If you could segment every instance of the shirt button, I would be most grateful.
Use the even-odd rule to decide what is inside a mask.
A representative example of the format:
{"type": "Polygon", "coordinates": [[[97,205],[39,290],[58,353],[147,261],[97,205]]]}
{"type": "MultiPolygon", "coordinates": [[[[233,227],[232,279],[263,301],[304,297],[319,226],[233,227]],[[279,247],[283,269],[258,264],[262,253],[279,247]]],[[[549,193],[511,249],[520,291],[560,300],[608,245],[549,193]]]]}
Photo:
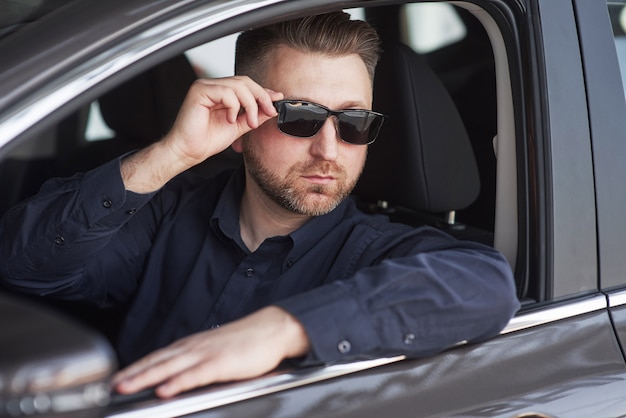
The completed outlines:
{"type": "Polygon", "coordinates": [[[127,211],[128,216],[129,215],[132,215],[136,213],[137,209],[134,208],[127,211]]]}
{"type": "Polygon", "coordinates": [[[112,201],[108,199],[104,199],[102,203],[103,207],[107,208],[107,209],[112,207],[112,201]]]}
{"type": "Polygon", "coordinates": [[[57,236],[54,238],[54,242],[56,245],[63,246],[65,242],[64,243],[64,238],[61,236],[57,236]]]}
{"type": "Polygon", "coordinates": [[[288,260],[286,264],[287,267],[289,268],[293,266],[294,265],[294,261],[292,260],[288,260]]]}
{"type": "Polygon", "coordinates": [[[415,336],[413,333],[409,333],[404,336],[403,341],[405,345],[412,345],[416,337],[415,336]]]}
{"type": "Polygon", "coordinates": [[[252,268],[248,268],[245,273],[246,277],[253,277],[254,275],[254,269],[252,268]]]}
{"type": "Polygon", "coordinates": [[[351,349],[351,345],[349,341],[345,340],[341,340],[343,341],[340,341],[337,347],[339,352],[343,354],[345,354],[349,353],[351,349]]]}

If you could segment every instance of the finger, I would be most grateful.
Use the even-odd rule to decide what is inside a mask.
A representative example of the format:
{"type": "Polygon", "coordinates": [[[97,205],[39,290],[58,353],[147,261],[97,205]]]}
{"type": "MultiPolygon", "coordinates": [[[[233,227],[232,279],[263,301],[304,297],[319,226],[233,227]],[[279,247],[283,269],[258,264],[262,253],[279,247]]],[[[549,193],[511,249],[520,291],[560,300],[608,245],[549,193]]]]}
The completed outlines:
{"type": "MultiPolygon", "coordinates": [[[[218,79],[208,80],[203,80],[204,85],[211,86],[209,100],[215,102],[228,110],[227,120],[231,123],[238,122],[243,130],[254,129],[271,117],[276,116],[276,111],[273,105],[273,101],[281,99],[283,97],[282,93],[278,93],[262,87],[247,76],[237,76],[218,79]]],[[[210,107],[209,103],[206,107],[210,107]]]]}
{"type": "Polygon", "coordinates": [[[202,363],[196,364],[179,373],[171,378],[163,384],[159,385],[155,390],[156,395],[161,398],[170,398],[178,394],[191,389],[217,382],[217,376],[213,371],[218,365],[213,361],[205,359],[202,363]]]}
{"type": "Polygon", "coordinates": [[[156,365],[118,383],[116,389],[121,393],[129,394],[153,387],[168,381],[174,376],[191,367],[194,367],[198,359],[193,359],[186,355],[174,357],[156,365]]]}
{"type": "Polygon", "coordinates": [[[242,78],[241,88],[238,92],[243,107],[244,107],[248,124],[250,128],[255,129],[262,123],[269,118],[276,116],[276,111],[273,105],[274,98],[283,96],[263,87],[258,84],[247,77],[242,78]]]}
{"type": "Polygon", "coordinates": [[[258,108],[257,99],[252,92],[247,89],[240,86],[231,87],[219,86],[219,88],[207,91],[206,102],[205,106],[212,111],[223,109],[227,111],[226,118],[227,122],[233,124],[237,123],[239,124],[246,123],[242,128],[253,129],[259,126],[258,117],[258,108]]]}
{"type": "Polygon", "coordinates": [[[155,357],[161,352],[155,352],[149,356],[145,357],[121,370],[117,372],[114,376],[112,380],[112,385],[117,385],[123,381],[130,379],[134,376],[140,374],[144,370],[150,367],[158,361],[155,357]]]}
{"type": "Polygon", "coordinates": [[[269,93],[272,100],[273,101],[280,100],[284,98],[284,94],[281,92],[279,92],[269,89],[266,88],[266,90],[269,93]]]}
{"type": "Polygon", "coordinates": [[[226,110],[226,120],[230,123],[236,123],[237,119],[242,107],[241,102],[236,92],[231,88],[219,85],[218,85],[204,91],[205,105],[211,111],[222,109],[226,110]]]}
{"type": "Polygon", "coordinates": [[[185,351],[177,347],[169,347],[153,353],[136,362],[120,372],[115,376],[112,383],[116,389],[122,393],[132,393],[155,385],[175,374],[187,367],[186,363],[190,363],[193,361],[189,356],[185,355],[185,351]]]}
{"type": "Polygon", "coordinates": [[[273,104],[274,101],[282,99],[284,97],[282,93],[263,87],[247,76],[237,76],[232,80],[228,80],[233,82],[244,91],[245,95],[242,95],[242,105],[250,115],[257,116],[256,120],[249,121],[250,126],[255,128],[269,118],[277,116],[276,110],[273,104]],[[257,119],[262,116],[263,121],[257,119]]]}
{"type": "Polygon", "coordinates": [[[249,128],[254,129],[259,126],[259,120],[258,116],[259,110],[257,102],[257,98],[249,91],[245,90],[237,93],[240,93],[239,100],[243,109],[243,114],[239,115],[244,117],[249,128]]]}
{"type": "Polygon", "coordinates": [[[254,353],[239,353],[238,357],[234,358],[231,350],[206,353],[202,356],[197,358],[197,362],[170,378],[164,383],[158,386],[155,390],[156,395],[162,398],[169,398],[186,391],[199,387],[215,383],[232,381],[256,377],[268,372],[277,367],[281,359],[272,356],[254,355],[254,353]]]}
{"type": "Polygon", "coordinates": [[[284,97],[283,93],[277,92],[267,88],[265,88],[266,95],[259,101],[259,105],[262,111],[270,118],[277,115],[276,107],[275,109],[273,102],[278,100],[282,100],[284,97]]]}
{"type": "MultiPolygon", "coordinates": [[[[215,86],[214,93],[225,94],[223,90],[227,90],[229,93],[228,99],[236,98],[237,103],[237,107],[243,108],[245,112],[240,109],[235,112],[230,113],[228,118],[229,122],[234,123],[238,116],[245,113],[250,124],[255,127],[256,123],[256,115],[258,111],[257,101],[260,95],[267,95],[261,87],[247,76],[236,76],[217,79],[205,80],[205,83],[210,86],[215,86]]],[[[234,104],[229,102],[230,105],[234,104]]]]}
{"type": "Polygon", "coordinates": [[[277,116],[277,111],[274,105],[275,101],[283,99],[284,95],[281,93],[273,91],[269,89],[265,89],[267,94],[264,95],[259,98],[258,103],[259,110],[258,111],[258,124],[259,126],[264,123],[268,120],[277,116]]]}

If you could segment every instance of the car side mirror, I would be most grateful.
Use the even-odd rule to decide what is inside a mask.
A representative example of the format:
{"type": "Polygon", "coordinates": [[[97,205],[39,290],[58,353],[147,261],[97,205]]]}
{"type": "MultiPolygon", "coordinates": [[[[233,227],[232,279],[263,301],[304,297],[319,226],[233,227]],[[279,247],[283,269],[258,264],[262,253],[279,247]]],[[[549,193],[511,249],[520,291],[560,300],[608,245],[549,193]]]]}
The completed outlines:
{"type": "Polygon", "coordinates": [[[0,294],[0,416],[57,417],[96,417],[104,415],[104,408],[109,402],[109,379],[116,367],[114,352],[104,338],[85,327],[53,311],[12,295],[0,294]]]}

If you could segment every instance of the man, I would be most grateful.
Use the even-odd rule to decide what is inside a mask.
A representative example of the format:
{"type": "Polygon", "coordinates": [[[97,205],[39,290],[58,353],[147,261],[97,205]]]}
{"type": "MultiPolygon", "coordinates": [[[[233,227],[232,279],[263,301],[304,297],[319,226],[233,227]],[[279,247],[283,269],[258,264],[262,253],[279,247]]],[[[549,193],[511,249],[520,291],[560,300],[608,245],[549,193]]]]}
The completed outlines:
{"type": "Polygon", "coordinates": [[[363,22],[351,21],[346,14],[335,13],[283,23],[244,33],[237,42],[236,77],[197,81],[191,88],[170,133],[151,146],[72,179],[49,181],[35,198],[14,208],[2,221],[1,276],[12,289],[69,300],[80,300],[101,307],[128,308],[117,346],[122,363],[134,363],[116,376],[114,386],[124,394],[155,386],[157,395],[166,398],[202,384],[255,377],[271,370],[287,358],[310,364],[368,356],[404,353],[413,357],[433,354],[464,340],[475,341],[495,336],[518,308],[510,267],[495,250],[473,243],[461,243],[431,228],[414,229],[359,212],[347,197],[364,167],[368,144],[374,139],[383,117],[371,111],[373,74],[380,46],[375,31],[363,22]],[[179,174],[230,146],[244,156],[244,169],[206,182],[179,174]]]}

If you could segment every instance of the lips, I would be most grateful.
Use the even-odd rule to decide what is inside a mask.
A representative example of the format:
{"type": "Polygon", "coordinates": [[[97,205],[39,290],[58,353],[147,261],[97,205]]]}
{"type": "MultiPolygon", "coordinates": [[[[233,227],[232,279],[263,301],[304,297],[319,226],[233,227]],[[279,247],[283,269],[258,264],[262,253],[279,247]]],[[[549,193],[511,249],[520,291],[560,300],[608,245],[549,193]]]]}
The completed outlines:
{"type": "Polygon", "coordinates": [[[341,166],[334,162],[326,161],[311,161],[298,166],[295,172],[299,172],[300,177],[312,184],[322,185],[326,185],[338,182],[345,177],[345,172],[341,166]]]}
{"type": "Polygon", "coordinates": [[[312,175],[303,175],[302,177],[308,181],[315,184],[328,184],[334,182],[336,178],[334,176],[328,175],[322,175],[314,174],[312,175]]]}

